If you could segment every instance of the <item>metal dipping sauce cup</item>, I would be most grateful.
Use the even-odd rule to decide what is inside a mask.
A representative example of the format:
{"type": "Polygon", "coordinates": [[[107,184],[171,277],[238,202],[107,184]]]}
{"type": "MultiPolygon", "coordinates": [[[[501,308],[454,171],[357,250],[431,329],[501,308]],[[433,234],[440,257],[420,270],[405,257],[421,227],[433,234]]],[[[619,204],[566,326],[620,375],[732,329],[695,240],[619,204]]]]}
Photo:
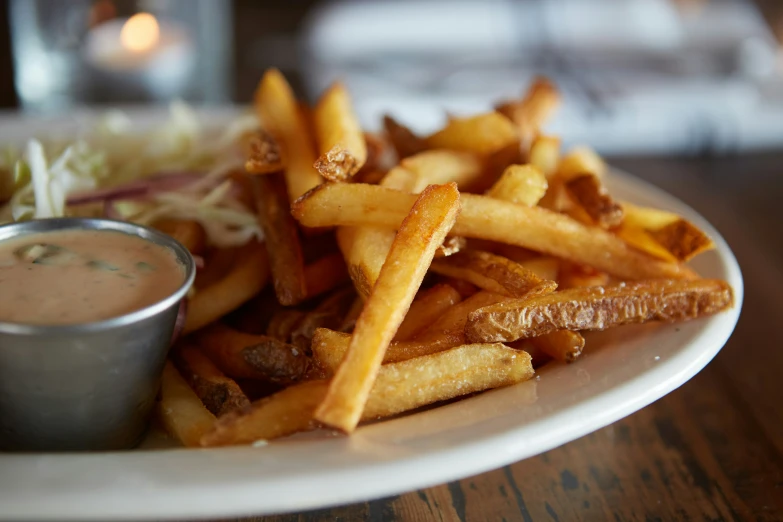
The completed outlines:
{"type": "Polygon", "coordinates": [[[137,445],[143,437],[156,396],[180,305],[195,278],[195,263],[187,249],[171,237],[149,228],[129,223],[103,219],[56,218],[21,222],[0,226],[0,242],[31,234],[68,230],[100,230],[120,232],[139,237],[172,250],[184,269],[183,282],[176,292],[155,304],[121,316],[90,323],[50,326],[0,322],[0,451],[71,451],[124,449],[137,445]]]}

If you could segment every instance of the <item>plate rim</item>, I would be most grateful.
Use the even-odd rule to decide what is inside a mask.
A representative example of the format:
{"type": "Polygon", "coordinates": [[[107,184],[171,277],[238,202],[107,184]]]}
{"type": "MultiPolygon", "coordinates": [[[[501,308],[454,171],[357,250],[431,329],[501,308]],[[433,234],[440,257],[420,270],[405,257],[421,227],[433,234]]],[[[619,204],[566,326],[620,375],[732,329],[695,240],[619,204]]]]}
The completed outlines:
{"type": "MultiPolygon", "coordinates": [[[[187,487],[150,491],[141,484],[122,499],[104,491],[82,491],[80,495],[56,495],[47,502],[28,503],[30,496],[15,497],[0,489],[1,520],[54,519],[104,520],[109,519],[201,519],[238,516],[276,514],[330,507],[403,493],[482,473],[550,450],[615,422],[639,410],[678,388],[704,368],[724,346],[733,332],[741,312],[744,296],[744,285],[739,264],[725,240],[709,222],[684,202],[652,184],[614,168],[608,183],[624,185],[634,194],[643,194],[667,207],[675,208],[708,232],[716,243],[716,253],[724,266],[726,280],[735,288],[735,308],[705,323],[695,336],[664,362],[638,374],[624,382],[570,406],[562,408],[531,423],[521,423],[503,432],[485,435],[456,446],[421,455],[336,469],[323,469],[304,477],[296,475],[283,477],[264,487],[281,492],[287,488],[304,488],[307,494],[298,496],[268,494],[265,498],[275,500],[261,505],[257,502],[259,482],[229,482],[201,484],[201,488],[187,487]],[[523,435],[532,426],[536,430],[548,430],[546,441],[534,445],[526,444],[523,435]],[[324,481],[362,483],[362,488],[321,488],[316,486],[324,481]],[[589,410],[591,414],[576,425],[569,421],[576,415],[589,410]],[[643,394],[637,391],[643,382],[650,385],[643,394]],[[379,475],[398,477],[394,480],[376,480],[379,475]],[[89,500],[101,496],[106,497],[106,501],[94,502],[89,500]],[[410,472],[415,463],[415,473],[410,472]]],[[[0,453],[0,470],[10,463],[17,469],[30,465],[45,480],[50,470],[39,468],[54,464],[67,467],[108,457],[122,470],[122,463],[139,456],[138,451],[106,454],[26,455],[0,453]]],[[[247,448],[230,448],[217,450],[167,450],[173,461],[200,455],[207,466],[214,455],[239,453],[247,448]]],[[[161,450],[155,450],[146,458],[154,460],[161,450]]]]}

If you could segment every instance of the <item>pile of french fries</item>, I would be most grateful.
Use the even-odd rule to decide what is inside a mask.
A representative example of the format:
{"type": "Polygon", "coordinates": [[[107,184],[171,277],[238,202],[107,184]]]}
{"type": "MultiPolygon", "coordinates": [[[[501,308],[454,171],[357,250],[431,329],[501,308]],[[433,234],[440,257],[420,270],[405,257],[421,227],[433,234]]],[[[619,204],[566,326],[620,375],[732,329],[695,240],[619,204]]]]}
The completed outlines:
{"type": "Polygon", "coordinates": [[[599,156],[585,147],[562,153],[559,139],[541,131],[561,100],[557,90],[547,79],[537,79],[523,97],[505,102],[492,111],[469,117],[452,117],[440,131],[422,137],[386,116],[383,136],[362,132],[344,86],[335,83],[312,108],[296,99],[282,74],[270,69],[261,80],[253,103],[263,130],[247,137],[245,172],[235,174],[235,184],[255,206],[266,241],[231,250],[209,250],[197,224],[183,222],[158,224],[206,260],[189,302],[184,334],[172,349],[161,389],[160,417],[167,430],[186,446],[216,446],[257,443],[320,427],[352,433],[360,423],[421,408],[434,403],[531,379],[538,367],[551,361],[572,363],[582,355],[586,342],[580,332],[651,321],[683,321],[721,312],[733,306],[732,288],[724,281],[699,278],[685,263],[714,245],[702,231],[678,215],[615,200],[605,187],[607,167],[599,156]]]}

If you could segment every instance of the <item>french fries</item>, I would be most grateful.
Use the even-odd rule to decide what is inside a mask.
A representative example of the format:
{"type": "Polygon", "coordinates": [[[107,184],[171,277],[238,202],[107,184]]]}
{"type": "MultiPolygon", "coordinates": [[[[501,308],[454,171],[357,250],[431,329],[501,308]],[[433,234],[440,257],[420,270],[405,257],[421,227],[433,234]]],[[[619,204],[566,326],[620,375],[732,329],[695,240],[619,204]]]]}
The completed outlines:
{"type": "Polygon", "coordinates": [[[258,379],[278,384],[289,385],[302,379],[308,370],[309,359],[302,349],[267,336],[246,334],[232,329],[217,322],[197,333],[194,340],[218,368],[231,377],[239,379],[258,379]]]}
{"type": "Polygon", "coordinates": [[[444,284],[439,284],[419,293],[414,301],[394,337],[394,341],[406,341],[430,326],[430,324],[447,310],[462,300],[460,293],[450,285],[444,284]]]}
{"type": "Polygon", "coordinates": [[[245,170],[251,174],[268,174],[282,171],[284,167],[280,147],[271,134],[263,130],[257,130],[250,138],[248,142],[248,152],[245,164],[245,170]]]}
{"type": "Polygon", "coordinates": [[[723,281],[703,279],[699,280],[654,280],[600,287],[570,289],[531,299],[510,301],[488,306],[471,313],[465,329],[468,340],[475,342],[500,342],[544,335],[559,330],[602,330],[615,326],[652,321],[672,322],[689,320],[718,313],[733,306],[733,295],[731,287],[723,281]]]}
{"type": "Polygon", "coordinates": [[[217,416],[249,405],[249,401],[236,382],[224,375],[197,347],[190,345],[183,345],[175,349],[174,361],[181,374],[187,381],[210,412],[217,416]]]}
{"type": "Polygon", "coordinates": [[[181,376],[171,361],[167,361],[163,371],[158,409],[158,416],[167,432],[173,436],[186,447],[198,447],[203,436],[215,428],[215,417],[204,405],[185,379],[181,376]]]}
{"type": "Polygon", "coordinates": [[[476,293],[452,307],[442,314],[427,328],[415,336],[413,340],[423,342],[445,341],[457,345],[465,343],[465,327],[469,314],[483,307],[507,300],[504,296],[485,291],[476,293]]]}
{"type": "MultiPolygon", "coordinates": [[[[411,410],[432,403],[492,388],[510,385],[530,379],[534,373],[529,354],[498,344],[476,344],[462,346],[445,351],[397,363],[381,366],[360,417],[366,420],[380,418],[411,410]]],[[[268,440],[311,428],[318,409],[328,395],[329,383],[321,380],[301,383],[252,404],[250,408],[221,417],[212,430],[201,437],[201,446],[222,446],[268,440]]]]}
{"type": "MultiPolygon", "coordinates": [[[[351,340],[351,335],[324,328],[320,328],[315,331],[312,341],[312,348],[315,364],[325,376],[330,377],[337,370],[347,351],[351,340]]],[[[390,344],[383,358],[383,364],[399,362],[443,351],[461,344],[454,338],[442,338],[432,341],[395,341],[390,344]]]]}
{"type": "Polygon", "coordinates": [[[531,338],[530,341],[534,346],[542,351],[555,360],[569,363],[573,362],[580,356],[585,345],[585,340],[583,336],[577,332],[565,330],[559,330],[551,333],[536,337],[531,338]]]}
{"type": "Polygon", "coordinates": [[[314,165],[317,171],[325,178],[331,181],[345,181],[350,178],[360,170],[367,160],[367,149],[364,136],[351,104],[349,94],[343,85],[338,82],[331,86],[322,96],[314,110],[314,122],[320,155],[314,165]]]}
{"type": "Polygon", "coordinates": [[[451,118],[445,127],[439,131],[425,138],[427,147],[433,149],[447,149],[470,152],[483,156],[488,156],[501,150],[518,143],[519,137],[513,123],[505,116],[497,112],[489,112],[475,116],[463,118],[451,118]]]}
{"type": "Polygon", "coordinates": [[[467,250],[445,258],[434,260],[429,270],[454,278],[466,280],[480,288],[494,293],[511,297],[520,298],[550,293],[557,288],[557,282],[541,280],[536,274],[520,265],[504,257],[485,252],[474,250],[467,250]]]}
{"type": "Polygon", "coordinates": [[[389,115],[383,116],[383,124],[386,135],[400,160],[426,150],[427,146],[423,138],[419,137],[408,128],[398,122],[389,115]]]}
{"type": "Polygon", "coordinates": [[[254,103],[262,129],[238,138],[247,165],[228,174],[237,205],[255,208],[266,239],[243,247],[219,248],[207,242],[202,226],[194,221],[166,220],[154,224],[206,259],[197,274],[183,337],[172,350],[163,378],[160,415],[166,429],[186,446],[220,446],[264,441],[323,427],[352,433],[358,424],[445,400],[530,379],[534,368],[552,361],[572,363],[582,356],[586,341],[580,332],[634,323],[683,321],[714,314],[733,306],[733,291],[726,282],[699,278],[684,262],[714,246],[705,233],[675,213],[616,202],[605,188],[608,167],[592,149],[578,146],[561,157],[560,138],[540,134],[561,99],[551,82],[537,78],[523,97],[498,106],[496,111],[466,117],[449,115],[444,128],[423,138],[389,117],[384,118],[385,137],[361,130],[347,92],[338,82],[322,95],[316,107],[296,101],[284,77],[272,69],[260,81],[254,103]]]}
{"type": "Polygon", "coordinates": [[[323,294],[340,286],[348,281],[349,277],[345,263],[342,257],[338,252],[324,257],[304,267],[304,277],[307,299],[323,294]]]}
{"type": "MultiPolygon", "coordinates": [[[[588,227],[566,216],[537,207],[526,207],[480,195],[462,194],[462,209],[451,234],[472,238],[486,239],[520,246],[591,266],[624,279],[677,278],[692,277],[691,271],[682,265],[666,263],[633,249],[615,235],[596,227],[588,227]]],[[[303,226],[355,226],[361,224],[370,224],[376,226],[397,227],[413,203],[415,196],[377,186],[356,184],[330,184],[317,188],[295,202],[291,211],[303,226]]]]}
{"type": "Polygon", "coordinates": [[[315,418],[325,424],[349,432],[354,430],[359,420],[386,350],[410,305],[434,256],[435,250],[443,241],[454,223],[459,210],[459,193],[455,184],[428,187],[423,191],[399,229],[377,281],[356,324],[348,352],[330,384],[328,392],[323,402],[316,410],[315,418]]]}
{"type": "Polygon", "coordinates": [[[618,226],[622,223],[624,216],[623,208],[613,199],[602,185],[598,177],[592,174],[584,174],[569,179],[565,184],[566,190],[573,199],[589,216],[592,221],[603,228],[612,228],[618,226]]]}
{"type": "Polygon", "coordinates": [[[539,169],[531,165],[510,165],[503,173],[500,178],[487,192],[487,196],[527,206],[535,206],[546,193],[548,186],[546,178],[539,169]]]}
{"type": "Polygon", "coordinates": [[[183,334],[189,333],[201,328],[234,310],[260,292],[269,278],[269,265],[264,244],[253,242],[239,249],[236,256],[234,265],[229,273],[217,281],[196,291],[196,295],[189,300],[187,316],[183,334]]]}
{"type": "Polygon", "coordinates": [[[289,85],[281,73],[275,69],[270,69],[263,76],[256,90],[254,100],[255,109],[264,128],[269,131],[281,148],[283,162],[285,166],[284,172],[288,195],[292,202],[312,188],[322,183],[322,178],[314,167],[315,159],[314,141],[310,133],[309,125],[299,109],[297,102],[289,85]]]}
{"type": "Polygon", "coordinates": [[[304,300],[307,296],[303,257],[296,224],[289,212],[289,206],[284,183],[277,173],[254,179],[254,192],[259,222],[264,233],[275,292],[281,304],[287,306],[294,305],[304,300]]]}

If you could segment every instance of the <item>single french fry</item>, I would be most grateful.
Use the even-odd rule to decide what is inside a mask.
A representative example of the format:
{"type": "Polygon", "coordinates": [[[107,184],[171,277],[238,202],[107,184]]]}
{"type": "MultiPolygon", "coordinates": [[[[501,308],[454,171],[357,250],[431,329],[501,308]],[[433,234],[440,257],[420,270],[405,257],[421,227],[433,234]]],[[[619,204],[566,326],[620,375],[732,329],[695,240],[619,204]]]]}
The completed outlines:
{"type": "Polygon", "coordinates": [[[601,330],[620,325],[653,321],[672,322],[689,320],[721,312],[733,306],[733,295],[731,287],[725,281],[706,279],[694,280],[654,280],[600,287],[569,289],[525,300],[513,300],[488,306],[471,313],[466,326],[466,335],[470,341],[494,342],[541,336],[557,330],[601,330]]]}
{"type": "Polygon", "coordinates": [[[529,163],[539,169],[546,177],[549,181],[557,169],[557,167],[560,162],[560,149],[561,143],[559,137],[549,136],[537,136],[533,141],[531,145],[528,159],[529,163]]]}
{"type": "Polygon", "coordinates": [[[427,149],[424,139],[419,137],[407,127],[401,124],[388,115],[383,116],[383,124],[386,135],[395,151],[399,160],[418,153],[427,149]]]}
{"type": "Polygon", "coordinates": [[[227,375],[237,379],[259,379],[278,384],[289,385],[302,379],[308,370],[309,359],[302,349],[267,336],[247,334],[232,329],[224,325],[216,323],[198,333],[194,340],[210,360],[227,375]]]}
{"type": "MultiPolygon", "coordinates": [[[[381,366],[361,418],[368,420],[393,415],[437,402],[472,393],[513,384],[530,379],[534,373],[529,354],[498,344],[479,344],[464,346],[402,362],[381,366]]],[[[268,440],[310,429],[318,406],[327,395],[329,382],[321,380],[302,383],[288,388],[270,397],[257,401],[244,411],[231,413],[219,419],[212,430],[201,438],[201,446],[220,446],[251,443],[260,440],[268,440]]]]}
{"type": "Polygon", "coordinates": [[[157,220],[153,225],[154,228],[172,237],[188,249],[193,255],[199,255],[204,252],[206,245],[206,234],[203,228],[198,222],[190,220],[170,219],[157,220]]]}
{"type": "Polygon", "coordinates": [[[262,243],[253,242],[239,249],[233,267],[224,277],[208,286],[199,289],[189,301],[186,322],[184,327],[183,334],[190,333],[203,327],[236,309],[255,295],[265,286],[269,278],[269,265],[265,248],[262,243]]]}
{"type": "MultiPolygon", "coordinates": [[[[331,376],[338,368],[348,349],[351,338],[349,334],[338,332],[324,328],[320,328],[315,331],[312,341],[313,356],[315,363],[323,372],[324,376],[331,376]]],[[[395,341],[390,344],[384,356],[383,364],[399,362],[443,351],[454,347],[460,344],[456,338],[444,338],[433,341],[420,342],[416,341],[395,341]]]]}
{"type": "Polygon", "coordinates": [[[316,158],[313,139],[311,135],[308,122],[304,119],[290,86],[278,69],[269,69],[263,76],[255,92],[254,103],[255,108],[263,125],[272,135],[281,148],[283,162],[285,166],[284,173],[289,198],[291,202],[322,182],[322,178],[313,166],[316,158]]]}
{"type": "Polygon", "coordinates": [[[519,298],[545,294],[553,292],[557,288],[557,284],[554,280],[543,281],[534,273],[526,269],[522,266],[504,257],[486,252],[471,250],[466,250],[445,258],[433,260],[430,270],[436,273],[459,279],[463,279],[485,290],[502,295],[519,298]]]}
{"type": "MultiPolygon", "coordinates": [[[[692,277],[694,273],[684,265],[666,263],[633,249],[614,234],[597,227],[587,227],[566,216],[537,207],[526,207],[479,195],[463,194],[461,198],[462,210],[452,231],[452,235],[491,240],[520,246],[575,262],[588,265],[623,279],[675,278],[692,277]]],[[[304,226],[355,226],[360,224],[396,228],[413,204],[416,196],[374,185],[352,184],[329,184],[312,191],[293,205],[293,214],[304,226]]]]}
{"type": "Polygon", "coordinates": [[[559,92],[554,84],[546,78],[538,77],[533,81],[524,97],[518,100],[513,100],[502,104],[497,107],[498,112],[506,116],[517,125],[524,144],[529,144],[533,138],[544,124],[549,120],[561,103],[561,98],[559,92]]]}
{"type": "Polygon", "coordinates": [[[456,345],[465,343],[464,331],[469,315],[473,312],[481,308],[509,299],[504,296],[485,291],[480,291],[448,309],[442,314],[428,327],[412,338],[414,341],[423,342],[446,341],[456,345]]]}
{"type": "Polygon", "coordinates": [[[349,278],[345,262],[341,254],[335,253],[326,256],[304,267],[304,273],[305,285],[307,292],[307,299],[320,295],[336,288],[347,282],[349,278]]]}
{"type": "Polygon", "coordinates": [[[570,363],[575,361],[581,354],[585,344],[585,340],[583,336],[577,332],[566,330],[559,330],[551,333],[529,339],[532,344],[544,352],[552,358],[559,361],[570,363]]]}
{"type": "Polygon", "coordinates": [[[542,256],[536,258],[520,261],[520,265],[526,269],[534,273],[540,278],[544,280],[548,280],[559,281],[559,276],[561,263],[559,259],[552,257],[542,256]]]}
{"type": "Polygon", "coordinates": [[[195,346],[189,345],[175,347],[173,360],[177,368],[210,412],[217,416],[249,405],[250,401],[234,380],[226,376],[195,346]]]}
{"type": "Polygon", "coordinates": [[[678,262],[677,258],[667,250],[664,246],[657,242],[647,230],[636,226],[624,223],[613,231],[628,244],[650,255],[665,261],[674,263],[678,262]]]}
{"type": "Polygon", "coordinates": [[[215,416],[205,407],[203,403],[170,361],[167,361],[164,368],[161,382],[160,401],[158,407],[158,416],[167,432],[186,447],[197,447],[202,437],[213,430],[215,423],[215,416]]]}
{"type": "Polygon", "coordinates": [[[291,343],[306,352],[310,352],[310,345],[316,328],[325,328],[336,329],[341,325],[343,318],[350,308],[356,295],[352,287],[348,287],[336,291],[326,298],[314,309],[306,313],[302,319],[291,332],[290,337],[291,343]]]}
{"type": "Polygon", "coordinates": [[[306,311],[293,308],[283,308],[274,312],[266,328],[266,335],[274,338],[285,343],[290,342],[292,332],[305,316],[306,311]]]}
{"type": "Polygon", "coordinates": [[[456,184],[432,186],[424,190],[401,225],[376,283],[356,324],[349,349],[344,360],[331,383],[326,397],[316,412],[316,419],[330,426],[350,432],[356,427],[386,350],[410,305],[422,281],[437,248],[443,241],[453,225],[459,210],[459,194],[456,184]]]}
{"type": "Polygon", "coordinates": [[[557,170],[557,175],[565,182],[579,175],[588,174],[592,174],[601,179],[605,177],[607,167],[603,160],[592,148],[585,146],[579,146],[571,149],[562,159],[557,170]]]}
{"type": "Polygon", "coordinates": [[[610,278],[608,274],[604,272],[598,271],[590,267],[564,262],[561,265],[559,275],[559,284],[558,289],[563,290],[573,288],[582,288],[598,286],[604,286],[610,284],[610,278]]]}
{"type": "Polygon", "coordinates": [[[622,206],[611,197],[596,175],[588,173],[589,174],[578,175],[565,182],[565,189],[571,197],[588,215],[592,222],[603,228],[613,228],[618,226],[623,222],[624,214],[622,206]]]}
{"type": "Polygon", "coordinates": [[[502,114],[493,111],[465,118],[451,118],[445,127],[424,139],[429,149],[447,149],[470,152],[484,156],[488,156],[518,142],[519,138],[516,128],[512,121],[502,114]]]}
{"type": "Polygon", "coordinates": [[[245,169],[247,173],[254,174],[267,174],[281,172],[284,168],[281,150],[277,142],[271,134],[263,130],[258,130],[252,134],[248,142],[245,169]]]}
{"type": "Polygon", "coordinates": [[[460,293],[452,287],[446,284],[438,284],[428,289],[420,292],[414,301],[399,328],[394,338],[395,342],[408,340],[428,327],[436,319],[448,309],[462,300],[460,293]]]}
{"type": "Polygon", "coordinates": [[[369,295],[379,275],[395,236],[394,229],[380,227],[338,227],[336,232],[338,243],[342,252],[350,276],[358,293],[366,299],[369,295]]]}
{"type": "Polygon", "coordinates": [[[621,203],[625,213],[624,226],[616,233],[630,244],[645,251],[664,259],[686,261],[703,252],[714,248],[714,243],[706,234],[691,223],[674,213],[662,210],[637,206],[627,203],[621,203]],[[656,243],[661,248],[656,248],[656,243]]]}
{"type": "Polygon", "coordinates": [[[400,161],[400,169],[391,169],[386,177],[390,179],[382,185],[391,188],[395,188],[417,194],[424,190],[428,185],[456,182],[461,190],[468,190],[478,184],[485,173],[485,165],[476,154],[454,150],[428,150],[408,157],[400,161]],[[410,182],[403,181],[396,183],[390,181],[396,174],[395,170],[403,170],[413,175],[414,179],[410,182]]]}
{"type": "Polygon", "coordinates": [[[548,184],[544,174],[533,165],[511,165],[506,169],[498,180],[487,192],[487,196],[527,206],[535,206],[547,191],[548,184]]]}
{"type": "Polygon", "coordinates": [[[307,297],[303,258],[297,225],[290,213],[288,200],[284,183],[279,174],[264,175],[254,179],[254,192],[259,222],[264,233],[275,292],[280,303],[285,306],[295,305],[307,297]]]}
{"type": "Polygon", "coordinates": [[[322,95],[315,108],[313,118],[320,155],[314,165],[317,171],[325,178],[331,181],[345,181],[358,172],[367,160],[367,149],[364,136],[352,106],[349,94],[342,83],[334,84],[322,95]]]}

